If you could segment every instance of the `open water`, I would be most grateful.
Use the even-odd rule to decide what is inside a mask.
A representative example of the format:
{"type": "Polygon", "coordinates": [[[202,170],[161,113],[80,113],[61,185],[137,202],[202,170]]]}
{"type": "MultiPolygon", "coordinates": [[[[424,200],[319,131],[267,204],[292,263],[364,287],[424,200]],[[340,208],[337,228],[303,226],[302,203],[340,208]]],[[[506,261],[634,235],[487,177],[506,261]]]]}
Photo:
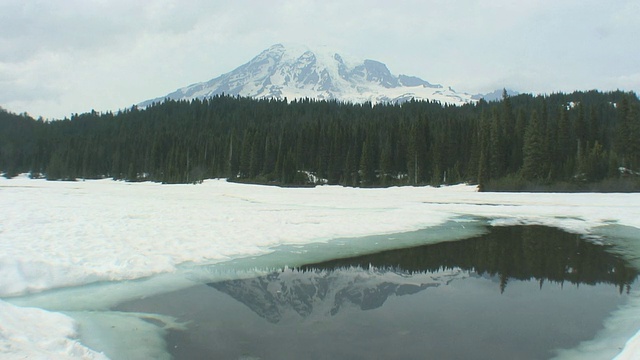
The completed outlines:
{"type": "Polygon", "coordinates": [[[120,304],[112,310],[169,315],[186,324],[185,329],[167,331],[165,338],[168,352],[176,359],[536,359],[554,358],[557,349],[574,348],[582,341],[594,338],[608,316],[628,300],[628,293],[637,286],[637,271],[606,245],[590,242],[577,235],[542,226],[491,227],[488,233],[472,238],[381,252],[274,270],[259,276],[247,276],[244,272],[226,279],[120,304]]]}

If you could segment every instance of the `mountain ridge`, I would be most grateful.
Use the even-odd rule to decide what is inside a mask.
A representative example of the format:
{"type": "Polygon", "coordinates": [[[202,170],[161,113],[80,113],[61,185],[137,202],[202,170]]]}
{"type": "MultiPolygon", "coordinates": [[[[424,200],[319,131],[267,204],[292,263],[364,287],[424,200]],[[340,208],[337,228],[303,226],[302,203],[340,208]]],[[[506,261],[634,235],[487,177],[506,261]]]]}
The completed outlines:
{"type": "Polygon", "coordinates": [[[340,54],[325,47],[314,50],[306,46],[287,44],[276,44],[263,51],[248,62],[231,71],[210,80],[193,84],[180,88],[165,96],[140,102],[137,106],[144,107],[169,99],[174,100],[184,100],[203,99],[217,95],[225,95],[267,99],[290,100],[308,98],[318,100],[333,100],[352,103],[400,103],[414,99],[418,100],[435,101],[445,104],[460,105],[477,101],[474,95],[457,92],[450,87],[431,83],[416,76],[401,74],[396,76],[380,61],[368,59],[362,60],[340,54]]]}

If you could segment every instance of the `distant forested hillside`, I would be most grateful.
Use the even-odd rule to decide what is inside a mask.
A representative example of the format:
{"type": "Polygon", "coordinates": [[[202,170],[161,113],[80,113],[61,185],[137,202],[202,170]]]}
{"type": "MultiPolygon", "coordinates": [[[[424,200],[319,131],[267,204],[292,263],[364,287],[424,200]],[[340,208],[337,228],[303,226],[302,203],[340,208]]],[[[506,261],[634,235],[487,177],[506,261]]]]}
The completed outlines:
{"type": "Polygon", "coordinates": [[[166,101],[141,110],[135,107],[116,113],[86,113],[55,121],[45,121],[0,110],[0,169],[6,178],[25,172],[55,180],[110,178],[132,181],[155,181],[167,183],[196,183],[208,178],[227,178],[231,180],[282,185],[308,185],[324,183],[366,187],[376,186],[469,183],[478,184],[485,190],[640,191],[640,101],[635,93],[590,91],[542,96],[520,95],[489,103],[484,101],[462,106],[444,106],[434,102],[408,102],[401,105],[346,104],[335,102],[300,100],[290,102],[218,96],[204,101],[166,101]]]}

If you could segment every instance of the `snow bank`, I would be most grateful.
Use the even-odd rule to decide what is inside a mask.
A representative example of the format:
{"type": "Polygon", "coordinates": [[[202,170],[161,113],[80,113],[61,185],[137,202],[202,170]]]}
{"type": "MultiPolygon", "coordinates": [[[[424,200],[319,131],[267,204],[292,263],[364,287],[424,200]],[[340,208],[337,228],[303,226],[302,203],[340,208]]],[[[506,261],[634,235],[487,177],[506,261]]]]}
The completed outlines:
{"type": "Polygon", "coordinates": [[[107,359],[103,354],[92,351],[77,341],[77,333],[74,321],[70,318],[62,314],[48,312],[40,309],[16,307],[0,300],[0,358],[5,359],[94,359],[107,359]]]}
{"type": "Polygon", "coordinates": [[[637,359],[640,355],[640,331],[636,335],[627,342],[622,352],[615,357],[614,360],[633,360],[637,359]]]}
{"type": "MultiPolygon", "coordinates": [[[[12,180],[0,179],[0,297],[14,297],[47,290],[104,281],[138,279],[160,273],[173,273],[180,264],[213,264],[232,259],[265,254],[281,244],[300,245],[333,239],[404,232],[435,226],[460,217],[484,217],[492,220],[492,225],[539,224],[563,228],[577,233],[590,234],[603,225],[616,224],[640,228],[640,194],[569,194],[477,193],[475,187],[462,185],[442,188],[414,187],[379,189],[358,189],[329,186],[310,188],[282,188],[228,183],[222,180],[209,180],[200,185],[164,185],[153,183],[128,183],[103,180],[81,182],[48,182],[44,180],[31,180],[23,176],[12,180]]],[[[5,333],[18,334],[21,327],[10,328],[12,316],[23,308],[4,306],[0,319],[5,333]]],[[[640,242],[630,241],[624,248],[640,260],[640,242]]],[[[11,340],[1,340],[9,343],[0,348],[1,355],[20,345],[11,340]]],[[[59,339],[67,339],[68,333],[49,332],[59,339]]]]}
{"type": "MultiPolygon", "coordinates": [[[[452,214],[433,210],[417,201],[419,194],[437,193],[434,189],[378,189],[364,190],[335,187],[321,187],[313,189],[294,189],[234,184],[223,181],[208,181],[201,185],[165,185],[150,183],[131,184],[107,180],[80,182],[47,182],[43,180],[16,179],[0,181],[0,237],[0,296],[13,296],[55,288],[84,284],[96,281],[134,279],[172,270],[179,264],[187,262],[217,262],[239,257],[264,254],[273,246],[284,244],[302,244],[336,238],[405,231],[436,225],[447,220],[452,214]]],[[[457,188],[468,192],[474,188],[457,188]]]]}

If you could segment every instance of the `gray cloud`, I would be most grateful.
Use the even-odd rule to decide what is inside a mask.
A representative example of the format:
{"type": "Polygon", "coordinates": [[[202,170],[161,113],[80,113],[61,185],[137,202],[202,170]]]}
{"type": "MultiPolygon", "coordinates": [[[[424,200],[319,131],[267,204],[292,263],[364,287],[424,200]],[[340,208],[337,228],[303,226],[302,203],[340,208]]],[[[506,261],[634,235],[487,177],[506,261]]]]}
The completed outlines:
{"type": "Polygon", "coordinates": [[[0,3],[0,85],[9,89],[0,91],[0,105],[13,111],[56,117],[91,110],[113,110],[167,93],[190,83],[207,80],[233,69],[274,43],[287,42],[329,46],[358,57],[375,59],[386,63],[393,72],[419,76],[431,82],[451,85],[459,91],[487,92],[503,86],[513,87],[521,91],[547,92],[594,88],[640,90],[640,46],[635,38],[640,31],[640,3],[634,0],[608,2],[568,0],[560,2],[548,0],[514,2],[505,0],[487,2],[466,0],[398,1],[256,1],[104,1],[98,0],[32,1],[6,0],[0,3]]]}

